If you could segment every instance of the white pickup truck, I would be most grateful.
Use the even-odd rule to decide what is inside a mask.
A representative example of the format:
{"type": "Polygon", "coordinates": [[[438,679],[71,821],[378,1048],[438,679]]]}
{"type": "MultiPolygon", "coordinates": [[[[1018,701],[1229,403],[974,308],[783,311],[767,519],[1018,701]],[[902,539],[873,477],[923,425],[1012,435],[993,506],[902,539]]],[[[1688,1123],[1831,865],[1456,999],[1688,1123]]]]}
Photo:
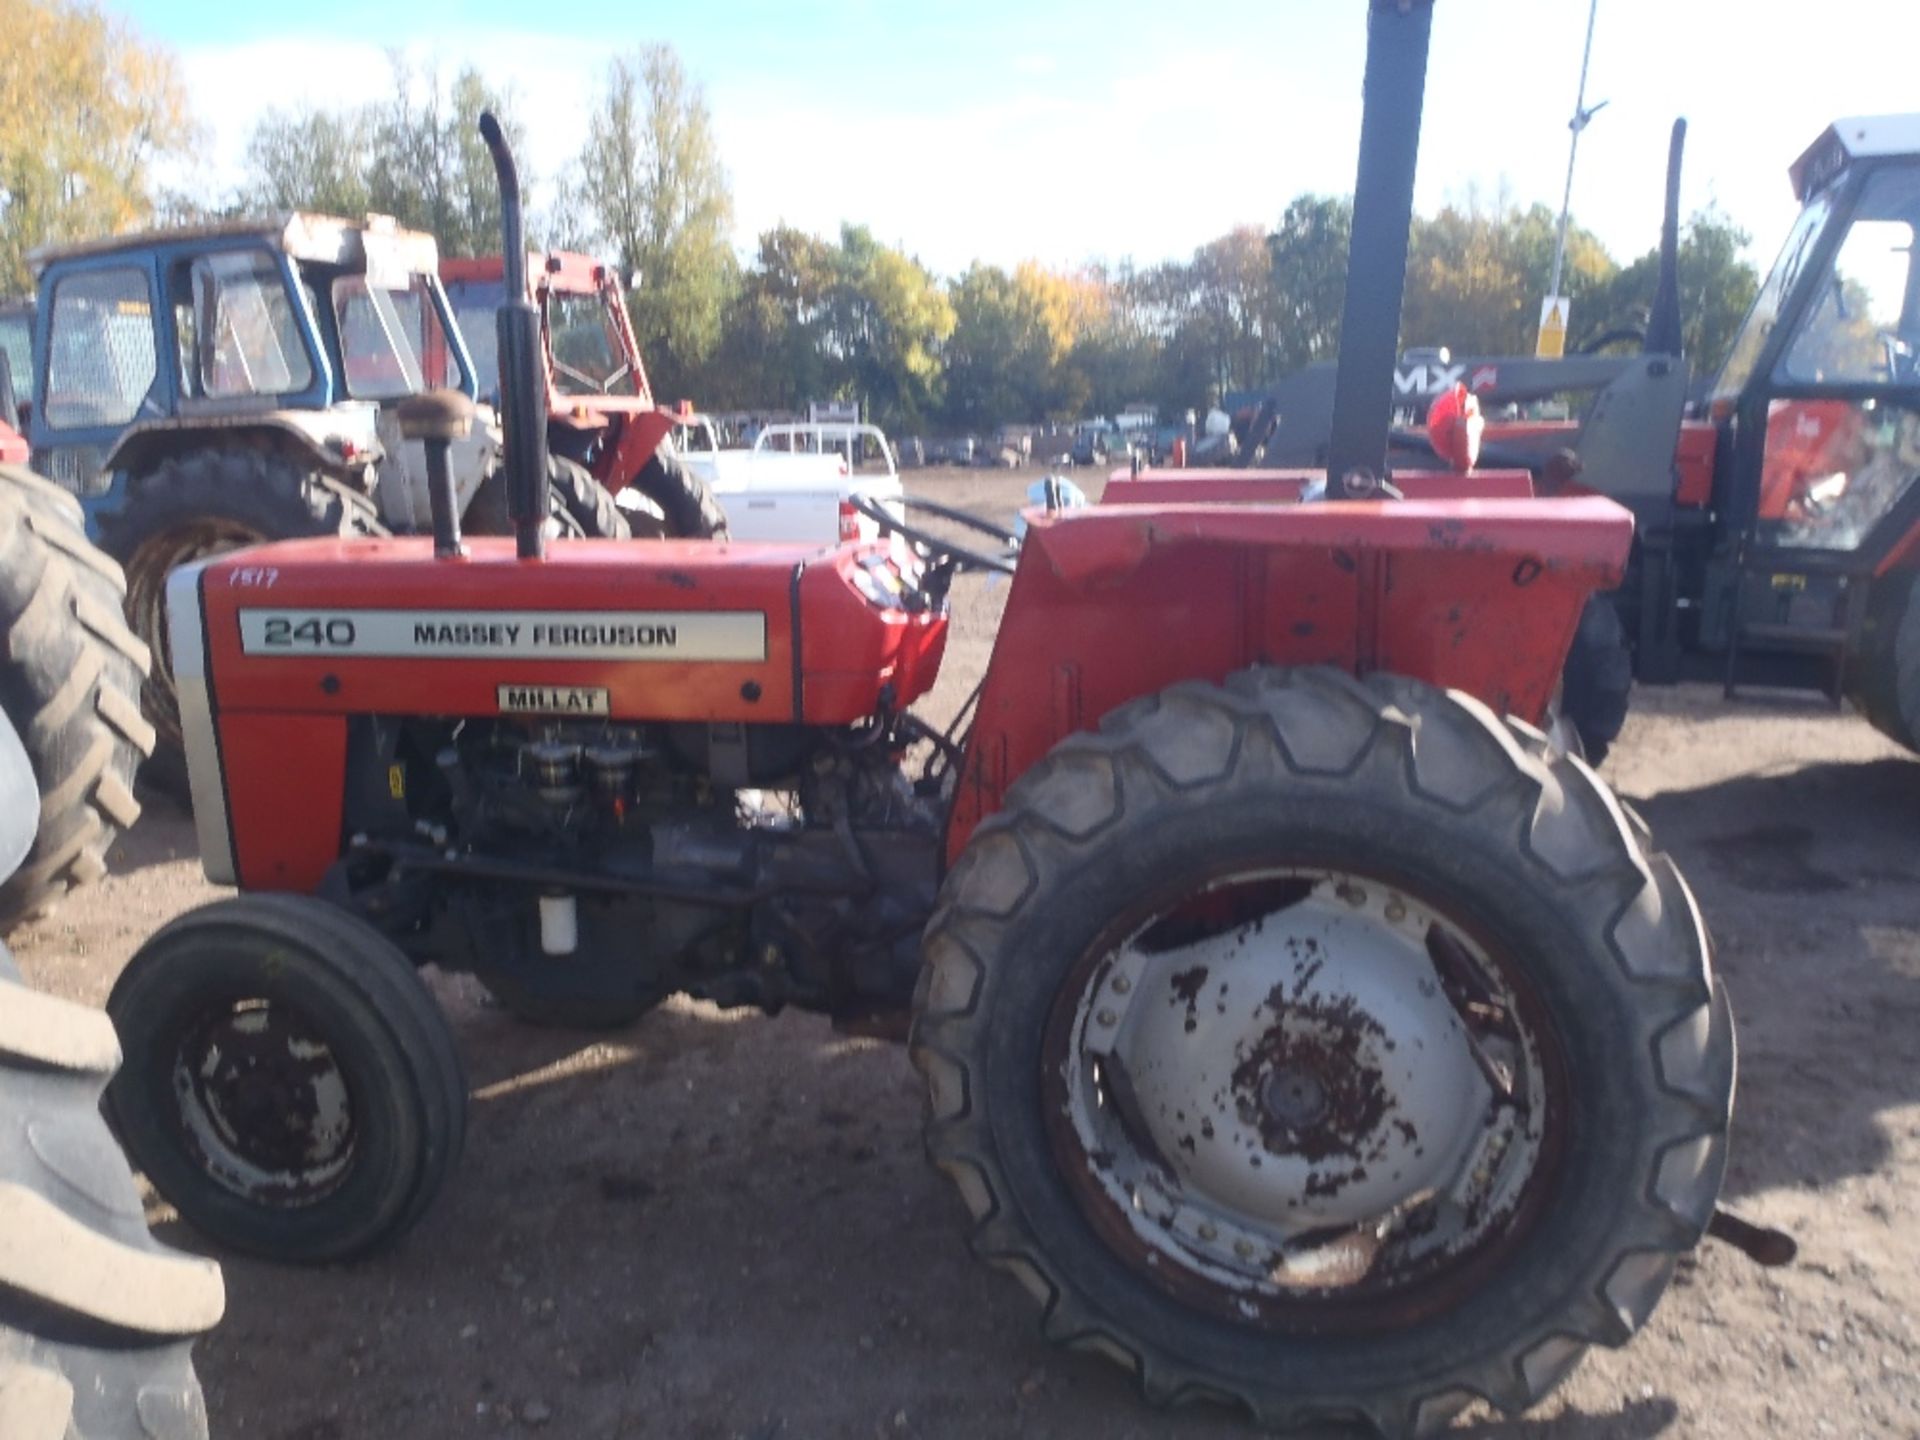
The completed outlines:
{"type": "Polygon", "coordinates": [[[851,503],[856,495],[877,503],[899,518],[904,518],[903,492],[892,449],[877,426],[818,423],[769,425],[760,432],[752,449],[720,449],[710,420],[697,415],[677,432],[680,457],[688,468],[706,480],[726,514],[732,539],[739,541],[815,541],[824,543],[877,537],[879,526],[851,503]]]}

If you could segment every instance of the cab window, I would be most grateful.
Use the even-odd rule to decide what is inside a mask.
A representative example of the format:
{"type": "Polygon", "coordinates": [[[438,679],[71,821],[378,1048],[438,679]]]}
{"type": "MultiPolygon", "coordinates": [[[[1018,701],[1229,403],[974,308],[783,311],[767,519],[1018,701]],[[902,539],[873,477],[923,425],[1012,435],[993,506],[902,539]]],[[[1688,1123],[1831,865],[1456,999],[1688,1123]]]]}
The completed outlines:
{"type": "Polygon", "coordinates": [[[127,424],[136,416],[159,371],[147,274],[135,267],[114,267],[65,276],[56,283],[53,296],[44,413],[46,423],[57,430],[127,424]]]}
{"type": "Polygon", "coordinates": [[[1852,385],[1897,385],[1915,381],[1914,357],[1920,346],[1920,328],[1916,327],[1912,265],[1916,218],[1920,218],[1920,169],[1884,170],[1871,178],[1828,269],[1820,275],[1811,301],[1782,356],[1776,379],[1785,384],[1852,385]]]}

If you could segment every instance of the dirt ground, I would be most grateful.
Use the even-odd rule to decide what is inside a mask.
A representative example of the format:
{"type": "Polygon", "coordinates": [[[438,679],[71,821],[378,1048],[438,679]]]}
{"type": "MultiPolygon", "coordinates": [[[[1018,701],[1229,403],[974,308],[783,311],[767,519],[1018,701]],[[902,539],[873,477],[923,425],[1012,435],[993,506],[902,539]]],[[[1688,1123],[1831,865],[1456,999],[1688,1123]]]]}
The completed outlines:
{"type": "MultiPolygon", "coordinates": [[[[229,1318],[197,1352],[217,1436],[291,1440],[428,1440],[544,1429],[555,1435],[723,1440],[1037,1436],[1076,1440],[1240,1435],[1230,1417],[1144,1410],[1116,1369],[1046,1347],[1024,1292],[966,1255],[958,1200],[921,1159],[917,1083],[900,1048],[838,1036],[820,1019],[732,1014],[677,1001],[610,1039],[522,1029],[460,981],[435,977],[473,1079],[471,1129],[457,1176],[421,1228],[390,1253],[347,1267],[300,1271],[228,1258],[229,1318]]],[[[1740,1088],[1728,1198],[1758,1219],[1798,1235],[1801,1260],[1767,1272],[1718,1244],[1704,1248],[1631,1347],[1594,1355],[1540,1413],[1521,1422],[1468,1424],[1462,1433],[1516,1438],[1920,1436],[1920,767],[1857,720],[1799,699],[1721,701],[1715,689],[1644,692],[1605,774],[1640,807],[1697,889],[1741,1027],[1740,1088]]],[[[153,797],[108,880],[15,940],[31,979],[97,1002],[134,947],[168,917],[217,895],[201,878],[189,820],[153,797]]],[[[951,707],[984,666],[1004,590],[965,582],[938,711],[951,707]]],[[[949,501],[1010,514],[1030,477],[925,473],[909,478],[949,501]]],[[[201,1243],[176,1223],[165,1226],[173,1244],[201,1243]]]]}

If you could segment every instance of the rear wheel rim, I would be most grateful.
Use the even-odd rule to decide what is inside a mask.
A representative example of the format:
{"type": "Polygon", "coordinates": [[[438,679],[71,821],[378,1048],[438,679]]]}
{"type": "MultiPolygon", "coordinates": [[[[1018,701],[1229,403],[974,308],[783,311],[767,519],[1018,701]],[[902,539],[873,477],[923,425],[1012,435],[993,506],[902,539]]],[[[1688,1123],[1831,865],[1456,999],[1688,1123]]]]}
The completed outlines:
{"type": "Polygon", "coordinates": [[[1242,1323],[1296,1334],[1399,1326],[1458,1302],[1530,1231],[1557,1166],[1565,1112],[1562,1056],[1524,977],[1441,908],[1381,878],[1321,868],[1239,869],[1111,928],[1071,970],[1050,1011],[1042,1042],[1042,1098],[1053,1157],[1083,1216],[1126,1267],[1191,1307],[1242,1323]]]}
{"type": "Polygon", "coordinates": [[[265,542],[269,537],[251,525],[222,517],[204,517],[171,527],[140,544],[126,563],[127,594],[126,610],[132,630],[148,645],[155,659],[143,689],[143,709],[155,727],[159,748],[178,748],[182,742],[182,730],[166,616],[165,593],[168,576],[179,566],[231,550],[265,542]]]}
{"type": "Polygon", "coordinates": [[[178,1123],[186,1151],[206,1177],[222,1189],[250,1203],[278,1209],[299,1209],[319,1202],[343,1187],[351,1171],[358,1140],[353,1094],[332,1050],[304,1017],[284,1003],[250,999],[216,1006],[184,1026],[171,1053],[170,1076],[178,1123]]]}

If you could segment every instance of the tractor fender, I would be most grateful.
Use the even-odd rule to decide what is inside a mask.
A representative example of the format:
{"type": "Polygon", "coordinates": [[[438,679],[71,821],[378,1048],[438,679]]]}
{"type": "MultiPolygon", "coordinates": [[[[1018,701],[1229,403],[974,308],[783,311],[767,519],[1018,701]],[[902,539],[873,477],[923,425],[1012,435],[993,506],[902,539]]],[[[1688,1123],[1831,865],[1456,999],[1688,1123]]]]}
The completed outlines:
{"type": "Polygon", "coordinates": [[[207,446],[255,443],[291,454],[299,464],[365,489],[371,485],[373,470],[385,457],[376,429],[378,408],[370,405],[319,411],[266,411],[251,414],[179,417],[141,422],[124,431],[108,453],[102,468],[132,474],[146,474],[172,455],[207,446]]]}

